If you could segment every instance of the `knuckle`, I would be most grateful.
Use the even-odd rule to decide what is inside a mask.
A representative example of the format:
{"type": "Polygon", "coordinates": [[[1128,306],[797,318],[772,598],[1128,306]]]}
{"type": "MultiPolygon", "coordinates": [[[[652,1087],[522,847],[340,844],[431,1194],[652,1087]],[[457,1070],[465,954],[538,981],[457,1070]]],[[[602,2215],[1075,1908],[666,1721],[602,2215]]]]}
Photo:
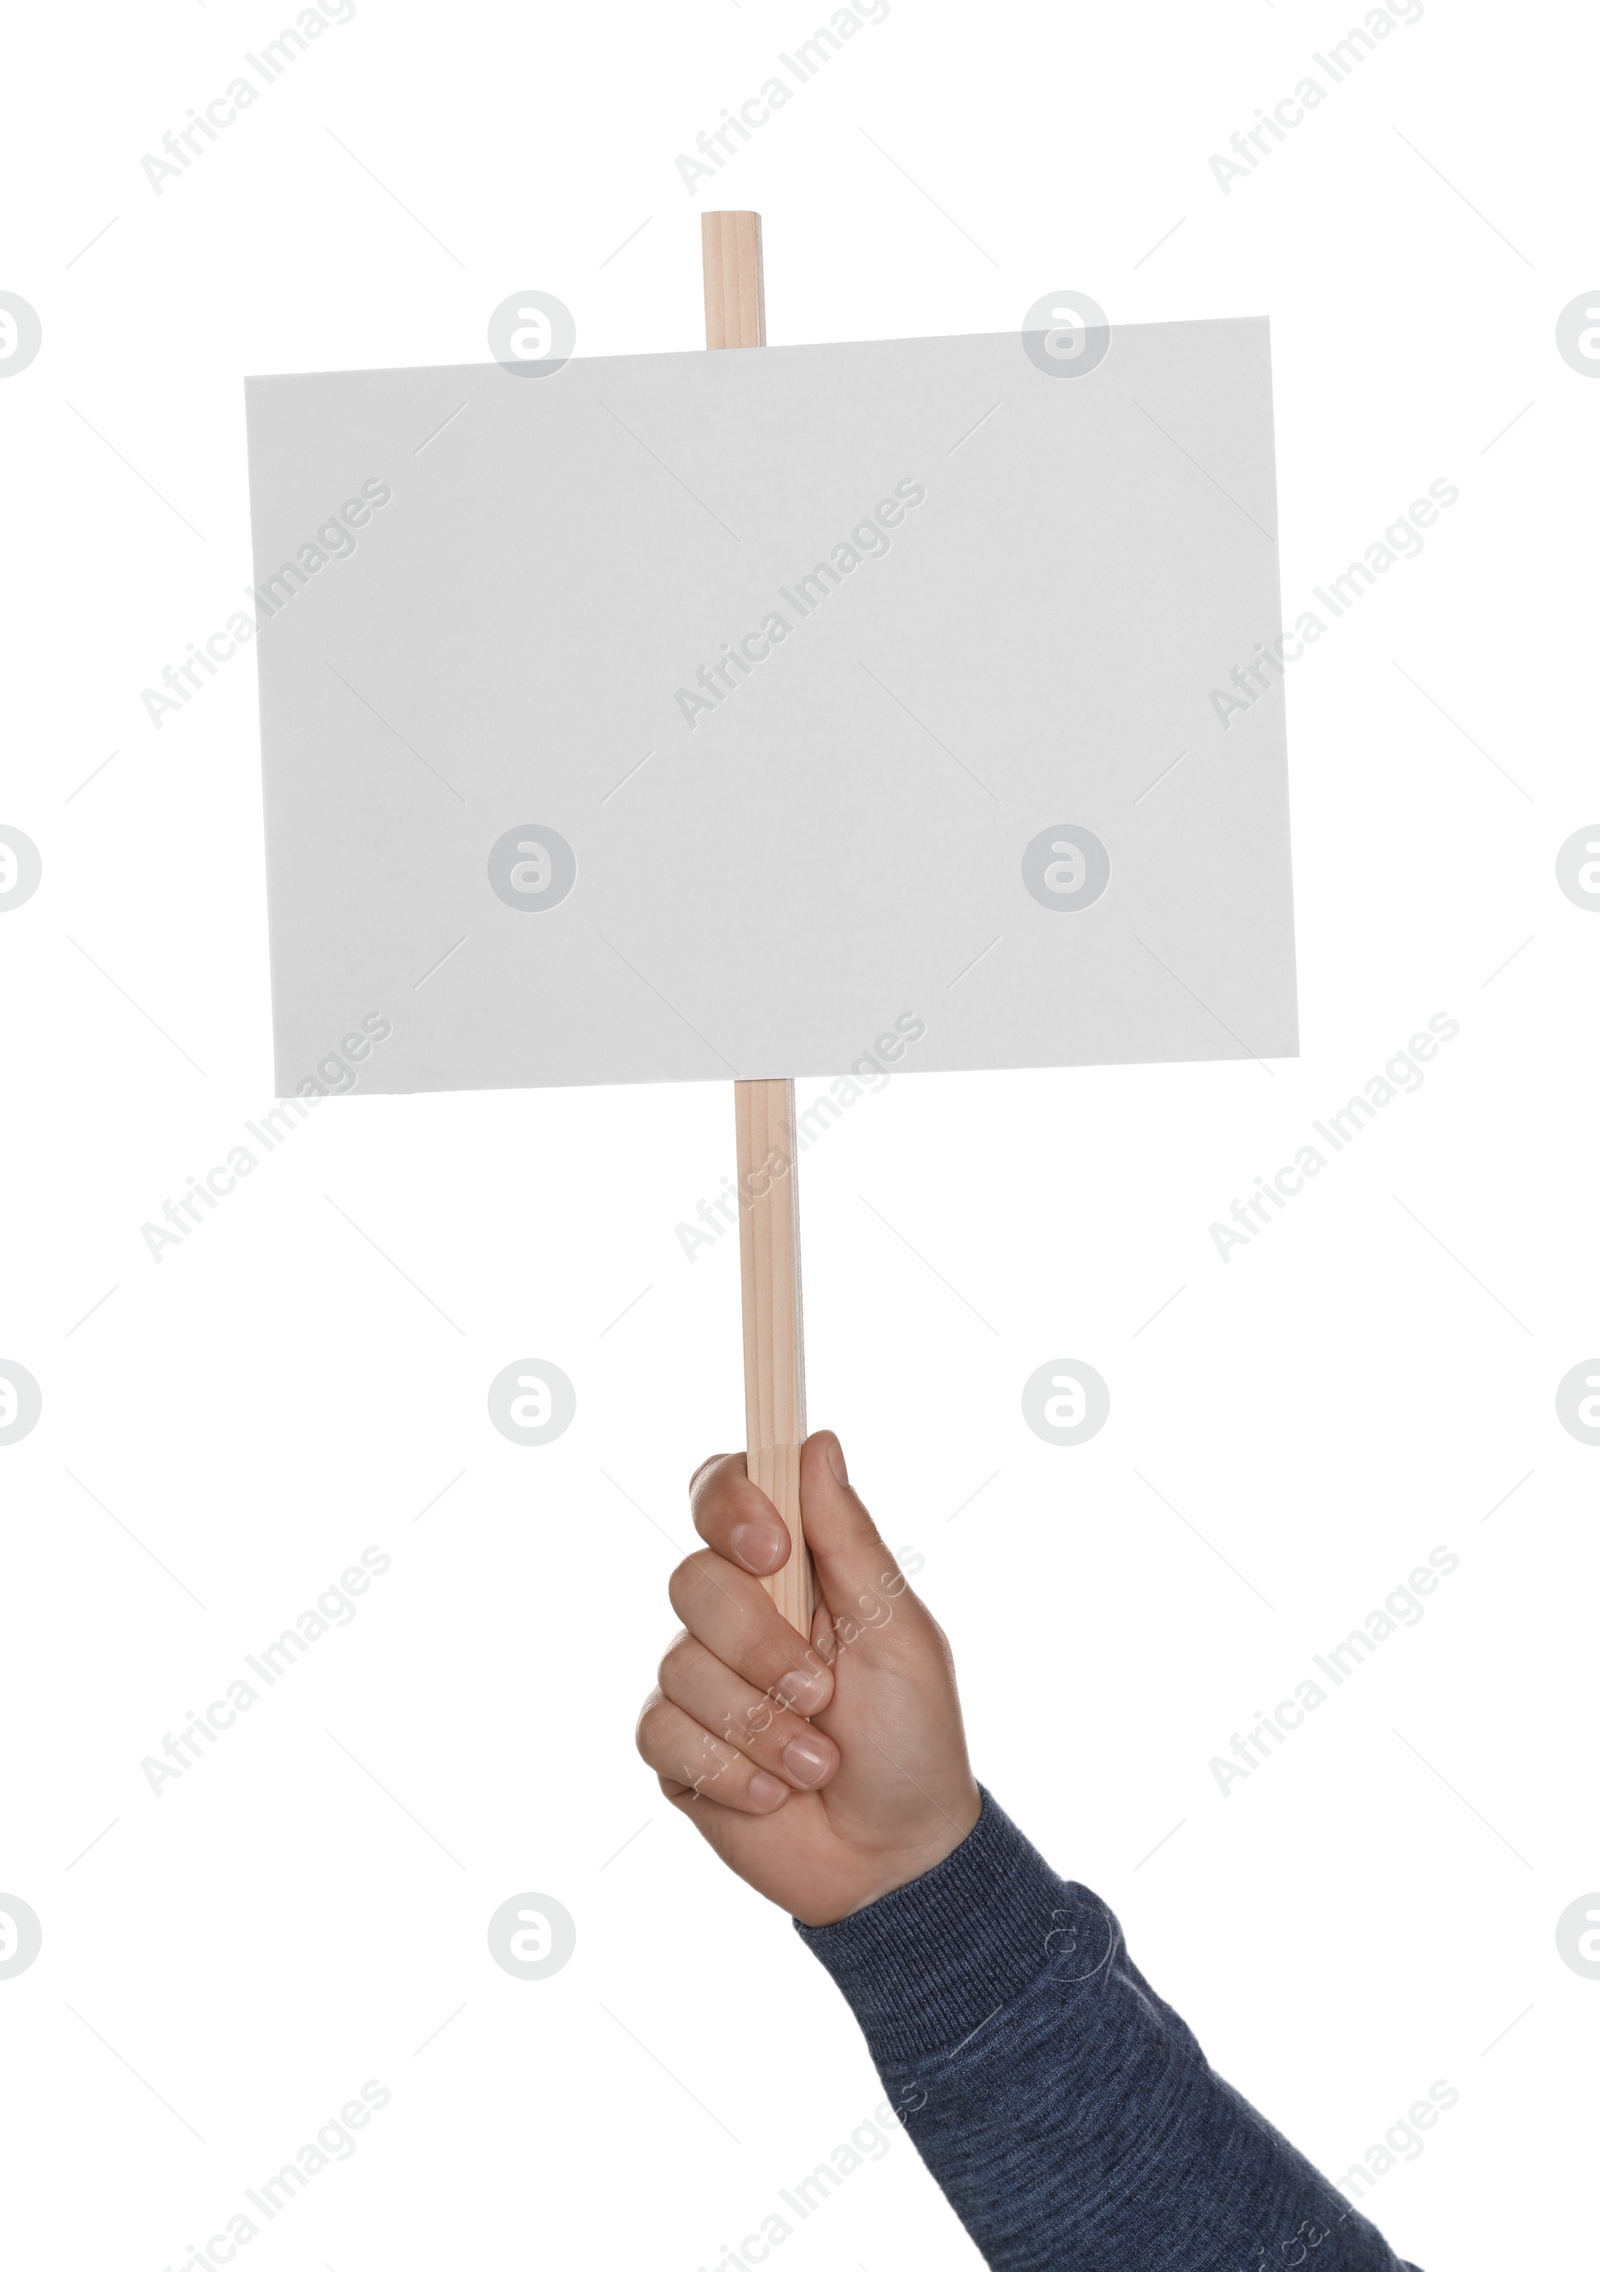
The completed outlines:
{"type": "Polygon", "coordinates": [[[687,1619],[687,1606],[704,1587],[703,1555],[698,1553],[690,1556],[676,1566],[669,1578],[667,1590],[670,1604],[680,1618],[687,1619]]]}
{"type": "Polygon", "coordinates": [[[703,1480],[718,1466],[726,1455],[712,1454],[700,1462],[692,1472],[687,1485],[688,1494],[692,1503],[703,1480]]]}
{"type": "Polygon", "coordinates": [[[688,1492],[691,1507],[698,1513],[706,1500],[718,1491],[730,1471],[736,1468],[742,1474],[744,1466],[743,1455],[720,1453],[709,1456],[695,1469],[689,1480],[688,1492]]]}
{"type": "Polygon", "coordinates": [[[663,1695],[672,1695],[684,1685],[683,1679],[690,1656],[698,1646],[686,1632],[680,1632],[664,1653],[658,1666],[658,1681],[663,1695]]]}
{"type": "Polygon", "coordinates": [[[725,1594],[727,1589],[716,1576],[722,1560],[709,1548],[702,1548],[677,1566],[670,1578],[668,1586],[669,1601],[686,1626],[691,1624],[691,1612],[713,1590],[725,1594]]]}
{"type": "Polygon", "coordinates": [[[669,1716],[669,1707],[658,1688],[646,1701],[639,1714],[635,1730],[635,1744],[641,1755],[649,1760],[660,1748],[660,1741],[669,1716]]]}

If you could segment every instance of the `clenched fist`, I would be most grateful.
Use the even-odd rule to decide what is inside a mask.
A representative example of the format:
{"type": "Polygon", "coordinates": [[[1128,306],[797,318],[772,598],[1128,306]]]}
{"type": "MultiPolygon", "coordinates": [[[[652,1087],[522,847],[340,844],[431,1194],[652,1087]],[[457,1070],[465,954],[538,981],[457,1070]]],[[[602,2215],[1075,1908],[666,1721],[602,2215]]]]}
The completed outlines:
{"type": "Polygon", "coordinates": [[[809,1642],[784,1620],[759,1582],[788,1560],[790,1540],[773,1504],[748,1478],[742,1453],[712,1458],[691,1479],[691,1507],[704,1548],[679,1565],[668,1584],[671,1603],[685,1628],[667,1651],[638,1725],[637,1745],[668,1796],[739,1876],[808,1925],[829,1924],[930,1870],[966,1838],[978,1819],[981,1798],[969,1767],[951,1656],[943,1633],[911,1590],[848,1478],[838,1439],[825,1431],[806,1440],[801,1459],[802,1524],[815,1562],[820,1603],[809,1642]]]}

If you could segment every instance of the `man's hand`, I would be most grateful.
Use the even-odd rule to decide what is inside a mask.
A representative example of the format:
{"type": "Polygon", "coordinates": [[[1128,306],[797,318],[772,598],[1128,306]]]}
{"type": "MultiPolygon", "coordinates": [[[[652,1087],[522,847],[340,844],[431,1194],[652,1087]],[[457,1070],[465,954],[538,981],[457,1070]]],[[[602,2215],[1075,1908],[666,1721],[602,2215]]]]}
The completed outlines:
{"type": "Polygon", "coordinates": [[[838,1440],[825,1432],[808,1438],[801,1459],[802,1522],[816,1567],[820,1603],[810,1643],[781,1617],[758,1579],[783,1567],[791,1547],[773,1503],[747,1478],[743,1454],[715,1457],[698,1470],[689,1487],[695,1526],[707,1545],[673,1572],[668,1595],[685,1628],[660,1662],[660,1684],[641,1712],[636,1742],[668,1798],[694,1821],[724,1861],[763,1894],[811,1926],[831,1923],[931,1869],[965,1839],[977,1821],[981,1801],[968,1762],[951,1657],[944,1635],[906,1582],[848,1479],[838,1440]]]}

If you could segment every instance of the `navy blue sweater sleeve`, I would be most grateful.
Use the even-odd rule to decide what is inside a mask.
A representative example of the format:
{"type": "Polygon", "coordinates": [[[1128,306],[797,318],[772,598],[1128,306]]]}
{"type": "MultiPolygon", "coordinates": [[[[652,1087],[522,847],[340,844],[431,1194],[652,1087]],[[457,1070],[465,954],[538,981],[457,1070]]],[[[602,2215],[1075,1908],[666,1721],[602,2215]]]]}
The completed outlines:
{"type": "Polygon", "coordinates": [[[1060,1879],[985,1791],[980,1819],[966,1841],[932,1871],[831,1926],[798,1929],[851,2004],[888,2093],[925,2161],[982,2254],[995,2272],[1268,2272],[1407,2272],[1373,2227],[1209,2066],[1191,2030],[1151,1989],[1128,1957],[1116,1919],[1089,1889],[1060,1879]]]}

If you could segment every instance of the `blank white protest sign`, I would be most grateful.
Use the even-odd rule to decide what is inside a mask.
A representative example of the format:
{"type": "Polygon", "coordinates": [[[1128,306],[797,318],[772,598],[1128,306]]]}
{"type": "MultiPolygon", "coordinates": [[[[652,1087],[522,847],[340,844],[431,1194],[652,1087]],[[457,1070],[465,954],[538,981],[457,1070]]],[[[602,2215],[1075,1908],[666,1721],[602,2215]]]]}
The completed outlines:
{"type": "Polygon", "coordinates": [[[1297,1035],[1283,703],[1266,652],[1281,632],[1268,341],[1261,318],[1115,327],[1094,367],[1060,377],[1022,334],[570,361],[531,380],[499,365],[252,379],[247,386],[278,1090],[287,1093],[367,1015],[394,1028],[362,1068],[361,1087],[391,1091],[838,1074],[902,1016],[923,1021],[917,1068],[947,1070],[1295,1054],[1297,1035]]]}

